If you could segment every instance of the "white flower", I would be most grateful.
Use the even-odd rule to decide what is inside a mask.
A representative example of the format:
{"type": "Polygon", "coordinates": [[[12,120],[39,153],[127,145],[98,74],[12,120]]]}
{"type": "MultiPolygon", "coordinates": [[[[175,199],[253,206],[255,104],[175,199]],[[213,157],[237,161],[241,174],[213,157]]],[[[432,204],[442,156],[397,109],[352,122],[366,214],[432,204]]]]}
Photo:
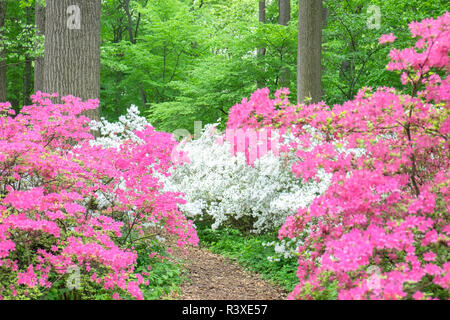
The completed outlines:
{"type": "Polygon", "coordinates": [[[169,177],[162,177],[166,190],[184,193],[187,204],[180,206],[187,217],[198,218],[209,216],[213,219],[212,228],[217,228],[232,218],[237,219],[248,216],[254,219],[253,232],[260,233],[280,227],[284,222],[287,216],[295,214],[300,206],[305,207],[309,205],[313,199],[325,191],[329,184],[329,176],[323,173],[319,173],[320,182],[302,183],[291,171],[292,158],[287,162],[284,158],[269,153],[254,162],[254,167],[247,165],[244,153],[239,153],[235,156],[231,153],[232,147],[228,142],[221,144],[216,141],[222,136],[215,130],[217,125],[207,125],[199,139],[180,143],[180,149],[188,153],[190,161],[174,170],[169,177]]]}
{"type": "Polygon", "coordinates": [[[100,135],[97,139],[91,141],[91,145],[100,145],[106,148],[114,148],[118,149],[125,140],[131,140],[134,142],[139,142],[140,140],[134,133],[134,131],[139,131],[143,130],[150,125],[147,121],[145,117],[140,116],[139,108],[132,104],[128,109],[126,115],[119,116],[119,121],[112,123],[103,118],[99,121],[91,120],[90,126],[91,130],[99,131],[100,135]]]}

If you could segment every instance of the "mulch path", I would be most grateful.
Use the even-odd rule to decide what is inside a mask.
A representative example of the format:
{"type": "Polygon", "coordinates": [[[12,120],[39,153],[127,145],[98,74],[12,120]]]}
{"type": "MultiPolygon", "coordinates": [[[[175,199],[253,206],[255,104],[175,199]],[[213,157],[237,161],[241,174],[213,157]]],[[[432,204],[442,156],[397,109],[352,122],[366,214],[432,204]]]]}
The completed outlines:
{"type": "Polygon", "coordinates": [[[283,288],[274,286],[259,275],[245,270],[234,261],[217,254],[212,253],[205,248],[199,247],[189,247],[185,252],[175,246],[170,245],[173,251],[171,258],[183,263],[188,280],[181,284],[181,295],[176,292],[172,292],[167,298],[171,299],[188,300],[283,300],[287,298],[287,293],[283,288]]]}

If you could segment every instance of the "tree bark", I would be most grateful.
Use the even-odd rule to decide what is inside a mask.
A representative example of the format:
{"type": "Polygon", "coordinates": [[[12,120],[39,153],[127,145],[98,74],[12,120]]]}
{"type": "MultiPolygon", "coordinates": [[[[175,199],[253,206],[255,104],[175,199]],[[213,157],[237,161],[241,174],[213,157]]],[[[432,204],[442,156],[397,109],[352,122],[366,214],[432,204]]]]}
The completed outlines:
{"type": "Polygon", "coordinates": [[[7,84],[6,73],[7,69],[6,56],[6,48],[4,40],[5,34],[3,29],[5,25],[7,5],[7,0],[0,0],[0,27],[2,30],[0,33],[0,63],[0,102],[7,102],[7,84]]]}
{"type": "Polygon", "coordinates": [[[264,23],[266,23],[266,9],[265,0],[263,1],[259,1],[259,22],[264,23]]]}
{"type": "Polygon", "coordinates": [[[290,19],[291,11],[290,0],[278,0],[279,12],[279,24],[282,25],[287,26],[290,19]]]}
{"type": "MultiPolygon", "coordinates": [[[[22,103],[24,106],[30,104],[30,99],[32,79],[32,61],[31,57],[27,54],[25,56],[25,61],[23,79],[23,84],[22,103]]],[[[26,24],[30,26],[33,22],[32,21],[33,16],[32,15],[33,13],[32,8],[31,6],[26,8],[26,24]]]]}
{"type": "MultiPolygon", "coordinates": [[[[266,7],[265,0],[263,1],[259,1],[259,22],[265,24],[266,22],[266,7]]],[[[260,59],[265,56],[266,52],[266,48],[258,48],[257,51],[257,56],[258,60],[262,60],[260,59]]],[[[257,82],[257,87],[260,88],[264,87],[265,85],[265,79],[258,79],[257,82]]]]}
{"type": "MultiPolygon", "coordinates": [[[[98,99],[100,95],[100,26],[101,0],[47,0],[46,12],[45,35],[46,36],[44,61],[45,65],[44,74],[44,91],[49,93],[58,92],[60,96],[71,95],[85,99],[98,99]],[[76,9],[74,5],[79,7],[79,16],[76,9]],[[70,6],[74,10],[68,10],[70,6]]],[[[99,119],[99,108],[95,110],[90,110],[85,114],[92,119],[99,119]]]]}
{"type": "MultiPolygon", "coordinates": [[[[329,10],[327,6],[328,4],[328,0],[323,0],[322,5],[322,30],[324,30],[328,25],[329,10]]],[[[322,75],[326,73],[327,72],[326,65],[324,62],[322,65],[322,75]]],[[[322,32],[322,43],[326,43],[329,41],[326,39],[324,39],[324,35],[322,32]]],[[[327,52],[328,48],[326,46],[322,46],[322,52],[327,52]]],[[[322,88],[322,98],[325,94],[325,91],[323,87],[322,88]]]]}
{"type": "MultiPolygon", "coordinates": [[[[279,11],[279,18],[278,20],[280,25],[287,26],[290,20],[291,10],[290,0],[280,0],[278,1],[279,11]]],[[[282,67],[280,71],[280,87],[284,88],[285,87],[289,87],[290,83],[290,70],[286,67],[282,67]]],[[[281,62],[283,62],[282,58],[283,58],[281,55],[281,62]]]]}
{"type": "Polygon", "coordinates": [[[31,101],[30,97],[32,93],[31,91],[32,89],[32,75],[33,77],[32,70],[32,59],[27,55],[25,58],[25,62],[23,80],[23,97],[22,102],[24,106],[29,105],[31,101]]]}
{"type": "MultiPolygon", "coordinates": [[[[34,92],[43,91],[43,85],[44,63],[44,56],[39,56],[41,57],[36,57],[34,64],[34,92]]],[[[38,36],[45,36],[45,8],[39,5],[38,1],[36,1],[35,8],[35,23],[38,36]]]]}
{"type": "Polygon", "coordinates": [[[305,102],[305,98],[311,98],[313,103],[319,102],[322,96],[321,77],[322,70],[321,63],[322,22],[322,0],[299,0],[299,31],[298,36],[297,87],[297,98],[299,103],[305,102]]]}

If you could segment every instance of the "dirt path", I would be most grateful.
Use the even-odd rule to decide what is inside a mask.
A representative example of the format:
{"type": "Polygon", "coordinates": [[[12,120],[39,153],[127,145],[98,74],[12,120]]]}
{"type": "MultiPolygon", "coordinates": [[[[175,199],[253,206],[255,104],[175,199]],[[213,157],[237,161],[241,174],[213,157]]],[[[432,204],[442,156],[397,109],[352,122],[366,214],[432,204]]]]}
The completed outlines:
{"type": "Polygon", "coordinates": [[[265,280],[259,275],[246,271],[235,262],[220,255],[212,253],[205,248],[200,247],[194,248],[189,248],[185,254],[182,250],[172,247],[175,259],[183,261],[185,269],[186,267],[188,280],[181,285],[181,294],[173,293],[169,296],[170,299],[191,300],[281,300],[286,298],[287,294],[283,289],[274,286],[265,280]]]}

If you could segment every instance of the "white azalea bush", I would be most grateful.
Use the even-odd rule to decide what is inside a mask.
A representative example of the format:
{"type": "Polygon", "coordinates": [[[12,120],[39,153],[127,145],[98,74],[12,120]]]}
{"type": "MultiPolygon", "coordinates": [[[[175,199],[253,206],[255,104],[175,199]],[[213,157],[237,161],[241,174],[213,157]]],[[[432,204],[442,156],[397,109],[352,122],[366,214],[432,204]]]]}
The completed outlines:
{"type": "Polygon", "coordinates": [[[164,184],[168,190],[184,193],[187,203],[181,208],[187,217],[199,220],[212,220],[212,229],[225,225],[231,225],[243,228],[248,227],[252,232],[260,233],[280,227],[285,222],[285,218],[296,213],[299,207],[305,207],[310,204],[313,199],[325,191],[329,183],[328,177],[323,174],[319,173],[320,182],[302,183],[291,171],[292,159],[276,156],[270,152],[255,161],[253,166],[247,165],[245,155],[239,152],[235,155],[231,154],[232,146],[227,142],[219,143],[222,137],[221,133],[216,130],[216,125],[207,125],[200,138],[190,141],[185,141],[179,145],[179,149],[187,153],[190,162],[178,167],[167,179],[164,184]]]}
{"type": "Polygon", "coordinates": [[[268,242],[262,243],[262,247],[273,247],[274,255],[266,257],[270,262],[279,261],[282,259],[288,259],[293,258],[298,256],[298,248],[302,243],[301,239],[295,238],[287,238],[289,239],[284,238],[284,239],[268,242]]]}
{"type": "MultiPolygon", "coordinates": [[[[307,207],[313,199],[323,193],[329,185],[329,177],[322,172],[318,173],[319,181],[304,183],[293,174],[291,168],[293,157],[275,155],[271,152],[255,160],[253,166],[248,165],[244,153],[239,152],[234,155],[230,151],[232,147],[229,142],[217,142],[224,137],[217,129],[217,124],[207,125],[198,139],[181,141],[177,149],[186,153],[189,160],[178,166],[166,175],[158,176],[164,186],[165,191],[179,192],[184,194],[186,203],[179,207],[187,217],[199,221],[210,221],[213,229],[229,225],[257,233],[274,230],[284,223],[287,216],[294,215],[300,207],[307,207]]],[[[107,147],[119,148],[123,141],[130,139],[136,142],[139,138],[132,132],[145,128],[149,124],[145,117],[140,116],[138,108],[132,105],[128,110],[126,115],[121,116],[117,122],[109,122],[103,118],[99,121],[93,121],[90,126],[94,130],[98,130],[100,134],[95,143],[107,147]]],[[[108,195],[99,195],[98,202],[108,202],[108,195]]]]}
{"type": "Polygon", "coordinates": [[[123,141],[130,140],[137,142],[140,140],[133,132],[144,130],[149,124],[146,118],[141,116],[138,107],[132,104],[128,109],[126,115],[120,116],[117,122],[109,122],[103,117],[98,121],[93,120],[90,124],[91,130],[98,131],[99,135],[95,140],[92,140],[91,144],[96,145],[100,145],[106,148],[119,148],[123,141]]]}
{"type": "MultiPolygon", "coordinates": [[[[223,140],[223,136],[217,129],[217,124],[207,125],[198,139],[192,140],[186,139],[179,144],[179,150],[187,153],[189,160],[169,173],[157,177],[163,182],[165,191],[180,192],[184,194],[185,204],[179,206],[184,215],[197,221],[209,221],[213,229],[228,225],[245,229],[258,233],[278,229],[285,221],[286,217],[295,214],[299,207],[307,207],[315,197],[325,192],[329,184],[329,177],[322,172],[318,173],[319,182],[302,183],[290,170],[294,158],[276,156],[271,152],[256,160],[252,166],[248,165],[244,152],[233,155],[230,151],[232,147],[229,142],[219,143],[218,140],[223,140]]],[[[119,148],[123,141],[130,139],[134,141],[140,140],[133,131],[143,129],[149,124],[145,117],[141,116],[137,107],[132,105],[128,110],[126,115],[121,116],[117,122],[110,122],[103,118],[99,121],[92,121],[91,129],[99,131],[100,135],[93,143],[106,147],[119,148]]],[[[274,247],[275,255],[269,258],[272,262],[285,258],[291,258],[295,256],[300,239],[285,239],[280,241],[274,241],[263,245],[274,247]]],[[[99,207],[107,206],[110,200],[108,195],[98,192],[97,202],[99,207]]],[[[284,136],[284,141],[288,144],[293,137],[284,136]]]]}

